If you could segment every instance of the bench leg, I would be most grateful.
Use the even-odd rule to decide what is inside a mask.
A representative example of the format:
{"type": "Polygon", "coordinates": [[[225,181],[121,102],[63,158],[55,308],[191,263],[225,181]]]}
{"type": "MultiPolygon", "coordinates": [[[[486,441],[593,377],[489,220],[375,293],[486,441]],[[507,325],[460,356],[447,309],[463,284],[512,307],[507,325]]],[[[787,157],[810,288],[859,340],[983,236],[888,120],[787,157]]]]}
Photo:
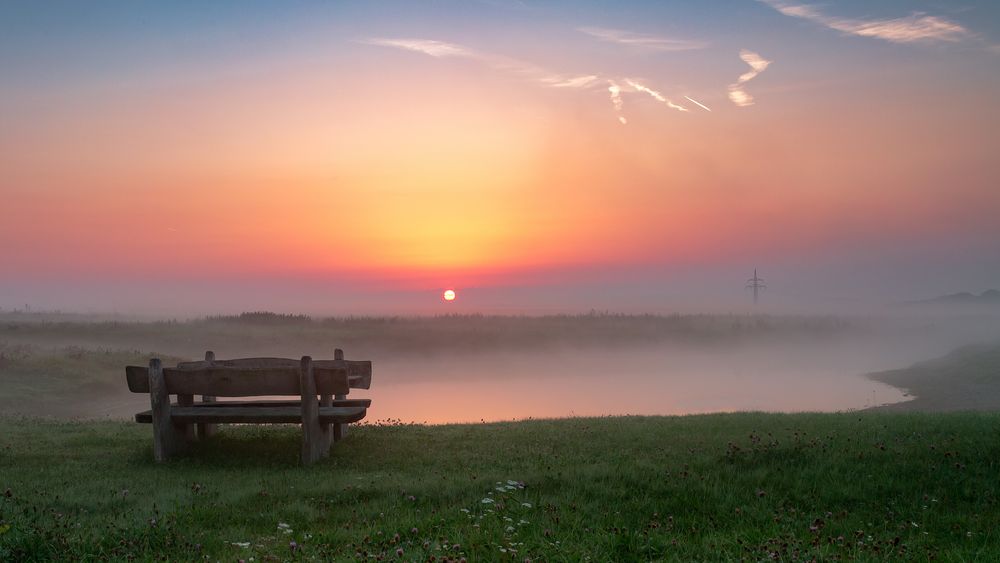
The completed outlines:
{"type": "Polygon", "coordinates": [[[308,465],[323,458],[328,456],[331,442],[331,433],[328,428],[329,425],[320,424],[316,418],[313,421],[303,421],[303,439],[301,456],[303,465],[308,465]]]}
{"type": "Polygon", "coordinates": [[[301,454],[302,465],[308,465],[328,455],[330,441],[328,425],[320,424],[319,419],[319,402],[317,398],[316,388],[311,357],[302,357],[300,368],[300,380],[303,438],[301,454]]]}
{"type": "MultiPolygon", "coordinates": [[[[204,440],[215,435],[218,430],[218,425],[213,423],[199,423],[197,426],[199,439],[204,440]]],[[[216,402],[216,397],[210,396],[202,396],[202,403],[212,403],[216,402]]]]}
{"type": "Polygon", "coordinates": [[[150,364],[148,372],[149,376],[154,449],[154,457],[157,462],[167,461],[171,455],[181,450],[185,443],[183,432],[172,422],[170,400],[163,375],[162,366],[159,359],[150,359],[150,364]]]}
{"type": "MultiPolygon", "coordinates": [[[[342,424],[338,423],[333,425],[332,439],[335,442],[341,441],[345,437],[347,436],[348,430],[348,424],[342,424]]],[[[343,400],[347,398],[347,395],[336,395],[336,399],[343,400]]]]}
{"type": "MultiPolygon", "coordinates": [[[[199,438],[203,440],[216,434],[217,430],[217,425],[215,424],[201,423],[197,425],[199,438]]],[[[211,364],[215,362],[215,353],[212,351],[206,351],[204,358],[206,362],[211,364]]],[[[202,403],[209,403],[216,402],[216,397],[212,396],[202,396],[202,403]]]]}
{"type": "MultiPolygon", "coordinates": [[[[325,438],[326,444],[325,446],[328,451],[335,438],[334,432],[331,424],[320,424],[325,438]]],[[[324,394],[320,396],[319,403],[321,407],[332,407],[332,396],[328,394],[324,394]]]]}

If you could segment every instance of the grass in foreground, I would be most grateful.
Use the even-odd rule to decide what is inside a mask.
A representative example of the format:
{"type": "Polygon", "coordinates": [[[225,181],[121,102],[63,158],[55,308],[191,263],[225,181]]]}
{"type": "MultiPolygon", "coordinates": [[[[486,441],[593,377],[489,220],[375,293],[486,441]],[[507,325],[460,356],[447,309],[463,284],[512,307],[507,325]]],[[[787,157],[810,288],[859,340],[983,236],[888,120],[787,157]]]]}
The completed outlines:
{"type": "Polygon", "coordinates": [[[348,559],[572,561],[585,560],[852,559],[927,558],[996,560],[1000,555],[1000,512],[997,495],[1000,454],[1000,416],[993,414],[908,414],[858,413],[819,415],[746,414],[675,417],[582,419],[436,427],[383,425],[358,428],[333,450],[331,459],[310,468],[297,467],[298,428],[229,427],[184,457],[160,466],[152,463],[149,426],[112,422],[75,423],[0,417],[0,560],[91,559],[251,560],[348,559]]]}

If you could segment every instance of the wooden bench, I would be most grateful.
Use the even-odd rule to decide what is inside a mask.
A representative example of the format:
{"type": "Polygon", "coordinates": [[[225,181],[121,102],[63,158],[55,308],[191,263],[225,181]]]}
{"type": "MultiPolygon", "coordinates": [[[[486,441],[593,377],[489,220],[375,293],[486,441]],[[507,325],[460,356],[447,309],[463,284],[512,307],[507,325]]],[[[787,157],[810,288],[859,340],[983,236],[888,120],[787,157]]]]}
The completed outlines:
{"type": "Polygon", "coordinates": [[[247,358],[228,360],[216,360],[213,352],[206,352],[205,361],[183,362],[174,367],[163,367],[159,359],[151,359],[148,367],[126,366],[126,379],[130,391],[150,394],[151,410],[137,413],[136,422],[153,424],[154,458],[163,462],[198,437],[204,438],[215,434],[217,423],[301,423],[303,428],[301,462],[308,464],[328,455],[331,444],[345,437],[348,424],[362,420],[366,415],[371,399],[346,399],[351,388],[370,389],[372,373],[371,361],[345,361],[342,350],[337,349],[333,360],[313,360],[307,356],[297,360],[282,358],[247,358]],[[217,401],[216,397],[250,397],[296,395],[298,400],[217,401]],[[202,402],[194,402],[195,395],[202,395],[202,402]],[[176,403],[170,403],[170,395],[177,395],[176,403]]]}

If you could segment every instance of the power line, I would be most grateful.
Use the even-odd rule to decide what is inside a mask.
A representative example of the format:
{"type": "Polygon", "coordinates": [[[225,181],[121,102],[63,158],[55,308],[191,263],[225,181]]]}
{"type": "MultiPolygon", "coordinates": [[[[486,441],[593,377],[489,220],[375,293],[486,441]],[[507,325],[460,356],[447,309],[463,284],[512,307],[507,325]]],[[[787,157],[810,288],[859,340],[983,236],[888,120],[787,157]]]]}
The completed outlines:
{"type": "Polygon", "coordinates": [[[766,289],[763,278],[758,277],[756,268],[755,267],[753,277],[748,280],[745,286],[746,289],[753,289],[753,300],[755,305],[757,304],[759,291],[766,289]]]}

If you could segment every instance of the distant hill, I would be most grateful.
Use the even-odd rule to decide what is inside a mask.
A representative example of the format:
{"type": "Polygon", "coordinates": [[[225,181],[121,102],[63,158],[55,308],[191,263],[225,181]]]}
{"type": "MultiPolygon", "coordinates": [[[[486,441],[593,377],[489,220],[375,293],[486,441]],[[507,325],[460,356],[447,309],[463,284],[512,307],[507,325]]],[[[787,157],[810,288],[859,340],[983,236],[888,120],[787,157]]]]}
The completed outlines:
{"type": "Polygon", "coordinates": [[[902,304],[906,306],[916,306],[957,305],[962,306],[971,305],[980,306],[984,305],[993,306],[1000,306],[1000,290],[992,289],[985,291],[978,295],[968,292],[961,292],[942,296],[926,300],[910,301],[902,304]]]}

